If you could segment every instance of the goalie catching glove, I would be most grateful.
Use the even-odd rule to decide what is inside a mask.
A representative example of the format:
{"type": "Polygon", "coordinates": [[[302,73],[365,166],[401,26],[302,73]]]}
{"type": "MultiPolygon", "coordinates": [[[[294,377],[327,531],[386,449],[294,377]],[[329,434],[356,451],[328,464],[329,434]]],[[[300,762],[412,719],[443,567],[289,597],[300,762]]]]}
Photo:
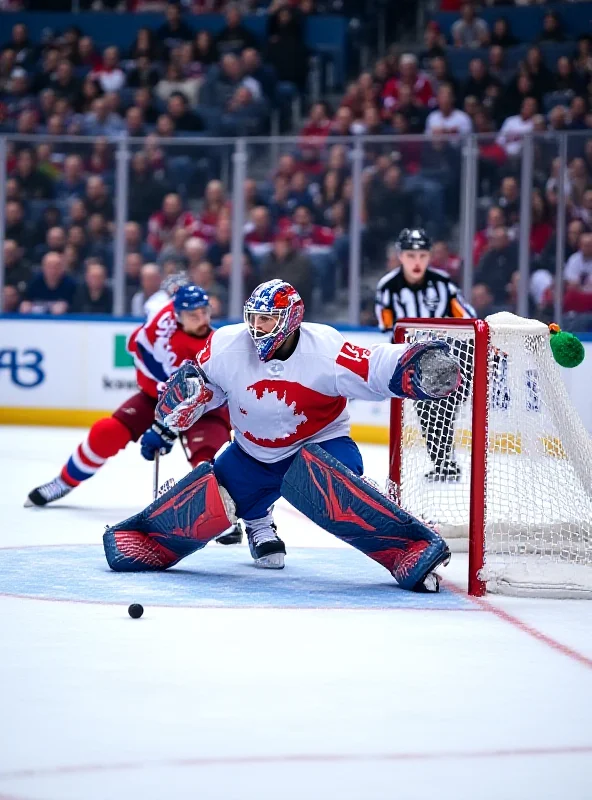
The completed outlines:
{"type": "Polygon", "coordinates": [[[159,423],[174,432],[187,430],[203,415],[206,404],[214,397],[212,391],[206,387],[206,375],[194,361],[184,361],[179,368],[167,381],[156,407],[156,418],[159,423]]]}
{"type": "Polygon", "coordinates": [[[461,374],[459,364],[450,353],[450,347],[445,341],[424,341],[409,346],[402,355],[389,382],[388,388],[395,396],[417,400],[436,400],[448,396],[459,388],[461,381],[461,374]]]}

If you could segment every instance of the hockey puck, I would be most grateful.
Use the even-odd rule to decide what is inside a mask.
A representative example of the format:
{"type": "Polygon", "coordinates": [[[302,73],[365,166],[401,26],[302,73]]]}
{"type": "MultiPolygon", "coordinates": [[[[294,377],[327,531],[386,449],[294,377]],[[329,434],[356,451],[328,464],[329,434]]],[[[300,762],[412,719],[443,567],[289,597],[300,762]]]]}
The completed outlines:
{"type": "Polygon", "coordinates": [[[134,603],[129,606],[128,611],[130,617],[134,619],[138,619],[142,616],[144,612],[144,607],[140,604],[134,603]]]}

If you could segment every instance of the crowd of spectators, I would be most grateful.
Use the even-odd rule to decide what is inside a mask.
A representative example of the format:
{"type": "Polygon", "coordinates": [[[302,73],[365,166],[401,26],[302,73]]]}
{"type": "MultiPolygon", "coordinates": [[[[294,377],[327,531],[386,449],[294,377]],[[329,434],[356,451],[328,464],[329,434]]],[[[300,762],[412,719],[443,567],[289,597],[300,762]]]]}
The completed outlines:
{"type": "MultiPolygon", "coordinates": [[[[391,52],[350,83],[338,103],[315,102],[292,144],[282,145],[279,159],[259,170],[259,180],[246,180],[243,270],[246,287],[273,273],[295,281],[308,303],[323,315],[347,281],[352,184],[352,149],[356,135],[376,136],[364,144],[362,216],[362,261],[371,274],[396,258],[388,246],[402,226],[422,224],[435,240],[434,263],[459,280],[463,269],[457,246],[463,135],[479,133],[477,230],[473,251],[476,285],[473,299],[482,313],[515,303],[521,160],[524,134],[536,133],[531,235],[533,311],[542,313],[552,305],[556,211],[559,181],[566,186],[568,211],[565,260],[580,252],[571,269],[565,309],[592,307],[589,255],[581,242],[592,229],[592,138],[584,133],[592,128],[592,38],[585,35],[570,43],[555,12],[546,14],[537,43],[524,48],[515,64],[511,58],[518,44],[503,14],[490,26],[465,2],[448,38],[433,21],[426,26],[424,47],[416,52],[391,52]],[[556,132],[570,131],[567,173],[560,176],[556,132]],[[450,70],[451,52],[474,51],[466,71],[450,70]],[[561,43],[561,54],[547,48],[561,43]]],[[[100,52],[91,38],[73,28],[40,44],[31,44],[25,27],[18,24],[0,54],[0,133],[89,135],[97,138],[92,144],[10,143],[6,216],[7,282],[5,307],[65,309],[52,295],[63,283],[68,310],[103,311],[113,301],[109,289],[113,266],[115,136],[139,137],[130,159],[126,251],[127,311],[137,313],[161,277],[184,267],[210,285],[217,316],[228,312],[232,212],[228,189],[220,179],[224,150],[199,144],[203,136],[266,133],[270,111],[282,103],[281,86],[305,91],[306,62],[301,9],[281,2],[271,6],[268,44],[255,41],[233,4],[226,10],[226,26],[217,37],[190,29],[178,4],[166,6],[167,21],[155,31],[141,29],[126,54],[111,46],[100,52]],[[162,139],[180,135],[196,138],[196,145],[167,146],[162,139]],[[53,256],[45,266],[47,254],[60,254],[63,274],[57,281],[53,256]],[[77,282],[73,292],[64,277],[77,282]],[[32,275],[39,269],[43,286],[32,275]]]]}
{"type": "MultiPolygon", "coordinates": [[[[165,12],[171,0],[0,0],[0,11],[58,11],[67,12],[79,10],[84,11],[151,12],[165,12]]],[[[287,0],[177,0],[183,11],[193,15],[219,13],[224,12],[230,4],[247,14],[271,14],[281,6],[285,4],[287,0]]],[[[352,6],[359,11],[360,3],[355,0],[305,0],[289,0],[289,5],[304,14],[319,12],[336,12],[347,13],[352,6]]]]}
{"type": "Polygon", "coordinates": [[[364,73],[349,88],[342,104],[350,110],[350,131],[385,135],[429,134],[423,142],[396,140],[387,148],[367,149],[365,209],[366,252],[383,251],[394,230],[404,224],[423,223],[436,240],[439,266],[458,279],[462,265],[453,248],[461,187],[460,138],[470,133],[480,134],[477,144],[478,176],[477,231],[473,248],[474,302],[481,316],[504,307],[516,310],[518,286],[518,245],[523,141],[526,134],[533,134],[534,188],[531,195],[530,265],[532,278],[528,288],[532,314],[547,316],[552,313],[558,192],[561,179],[566,189],[568,235],[563,259],[567,289],[564,299],[564,311],[592,313],[592,280],[586,235],[592,230],[589,210],[592,205],[592,36],[585,34],[571,41],[562,28],[560,15],[552,11],[545,13],[537,42],[525,45],[517,41],[502,10],[492,26],[479,16],[472,3],[461,3],[459,17],[446,38],[436,22],[426,25],[424,48],[418,53],[393,54],[377,62],[372,73],[364,73]],[[574,133],[568,140],[568,160],[566,172],[560,176],[558,133],[574,133]],[[465,55],[468,69],[451,71],[452,56],[459,51],[465,55]]]}

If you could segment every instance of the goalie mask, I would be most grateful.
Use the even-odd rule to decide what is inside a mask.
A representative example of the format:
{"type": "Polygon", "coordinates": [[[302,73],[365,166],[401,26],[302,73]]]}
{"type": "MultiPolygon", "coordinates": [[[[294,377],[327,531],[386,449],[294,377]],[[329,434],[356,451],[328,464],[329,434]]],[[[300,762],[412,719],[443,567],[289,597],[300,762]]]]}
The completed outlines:
{"type": "Polygon", "coordinates": [[[299,294],[293,286],[286,282],[279,279],[275,279],[258,285],[246,302],[244,308],[244,319],[261,361],[268,361],[287,338],[300,327],[304,314],[304,304],[299,294]]]}

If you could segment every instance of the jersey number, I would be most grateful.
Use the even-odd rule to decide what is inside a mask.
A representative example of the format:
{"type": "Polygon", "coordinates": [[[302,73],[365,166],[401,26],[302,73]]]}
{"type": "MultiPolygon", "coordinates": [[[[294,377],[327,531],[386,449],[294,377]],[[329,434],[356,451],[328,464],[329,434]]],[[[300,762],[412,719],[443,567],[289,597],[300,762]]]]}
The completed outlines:
{"type": "Polygon", "coordinates": [[[369,349],[354,345],[346,341],[336,359],[336,363],[344,367],[360,377],[363,381],[367,382],[369,377],[370,357],[371,352],[369,349]]]}

